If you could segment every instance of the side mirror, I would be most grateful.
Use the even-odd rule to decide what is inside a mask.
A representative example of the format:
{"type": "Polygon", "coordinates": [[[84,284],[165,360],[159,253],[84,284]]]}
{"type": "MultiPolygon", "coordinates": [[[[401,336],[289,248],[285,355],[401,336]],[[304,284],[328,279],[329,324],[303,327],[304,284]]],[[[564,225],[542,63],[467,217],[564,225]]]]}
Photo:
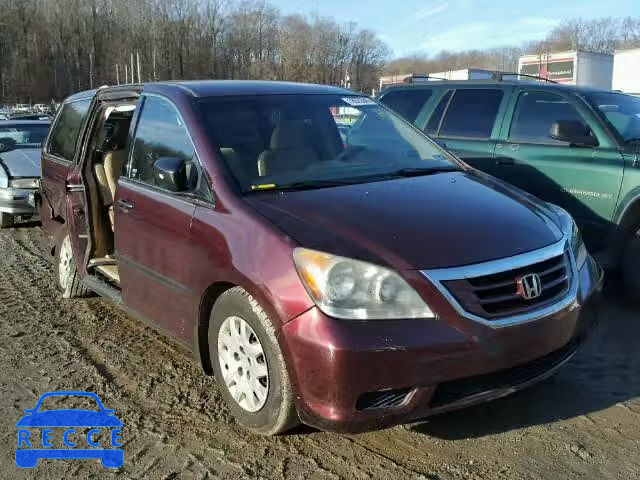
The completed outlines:
{"type": "Polygon", "coordinates": [[[567,142],[573,145],[578,146],[594,147],[599,145],[598,141],[590,132],[589,128],[579,121],[568,121],[564,120],[553,123],[550,130],[550,137],[556,140],[567,142]]]}
{"type": "Polygon", "coordinates": [[[161,157],[156,160],[153,165],[155,181],[155,184],[159,187],[172,192],[183,192],[187,190],[187,183],[186,164],[184,159],[173,157],[161,157]]]}

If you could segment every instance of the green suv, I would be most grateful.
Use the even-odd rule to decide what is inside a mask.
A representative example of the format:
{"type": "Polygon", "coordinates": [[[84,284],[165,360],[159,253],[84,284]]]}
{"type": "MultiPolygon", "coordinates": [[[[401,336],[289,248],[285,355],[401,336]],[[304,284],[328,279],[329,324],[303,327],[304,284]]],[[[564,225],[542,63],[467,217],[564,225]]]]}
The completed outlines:
{"type": "Polygon", "coordinates": [[[640,98],[609,91],[549,83],[512,81],[437,81],[389,87],[380,94],[380,101],[403,116],[443,146],[474,167],[514,185],[544,200],[562,207],[572,214],[580,226],[586,242],[608,268],[620,266],[625,286],[634,300],[640,298],[640,98]]]}

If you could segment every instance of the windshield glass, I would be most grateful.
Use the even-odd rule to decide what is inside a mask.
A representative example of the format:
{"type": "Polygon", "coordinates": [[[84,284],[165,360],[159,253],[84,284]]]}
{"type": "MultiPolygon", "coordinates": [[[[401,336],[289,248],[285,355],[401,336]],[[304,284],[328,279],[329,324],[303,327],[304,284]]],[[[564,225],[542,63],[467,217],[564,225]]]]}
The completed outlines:
{"type": "Polygon", "coordinates": [[[420,132],[395,114],[366,97],[358,96],[314,95],[266,95],[235,97],[211,97],[201,101],[200,109],[208,134],[220,150],[225,161],[244,191],[293,188],[330,186],[331,182],[342,183],[359,183],[411,172],[416,173],[458,168],[441,149],[420,132]]]}
{"type": "Polygon", "coordinates": [[[44,123],[40,124],[0,124],[0,151],[16,148],[27,147],[41,147],[43,142],[47,135],[49,125],[44,123]]]}
{"type": "Polygon", "coordinates": [[[597,93],[586,96],[592,104],[599,111],[614,129],[618,132],[625,142],[632,140],[640,140],[640,98],[634,97],[629,95],[614,93],[597,93]]]}

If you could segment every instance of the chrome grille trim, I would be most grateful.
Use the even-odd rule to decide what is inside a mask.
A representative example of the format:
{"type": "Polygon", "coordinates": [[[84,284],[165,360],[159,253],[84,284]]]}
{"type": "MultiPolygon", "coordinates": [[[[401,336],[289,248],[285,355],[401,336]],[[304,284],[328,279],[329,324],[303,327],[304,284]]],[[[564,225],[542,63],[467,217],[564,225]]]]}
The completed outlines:
{"type": "Polygon", "coordinates": [[[578,274],[574,254],[571,250],[569,238],[566,236],[556,243],[538,250],[506,258],[466,266],[438,269],[424,270],[420,271],[440,292],[461,316],[493,328],[501,328],[530,322],[553,314],[567,308],[573,309],[578,307],[577,297],[578,293],[578,274]],[[569,255],[570,285],[567,293],[556,302],[543,308],[529,312],[498,319],[484,318],[467,311],[463,307],[443,283],[447,281],[462,280],[496,274],[536,264],[565,254],[569,255]]]}

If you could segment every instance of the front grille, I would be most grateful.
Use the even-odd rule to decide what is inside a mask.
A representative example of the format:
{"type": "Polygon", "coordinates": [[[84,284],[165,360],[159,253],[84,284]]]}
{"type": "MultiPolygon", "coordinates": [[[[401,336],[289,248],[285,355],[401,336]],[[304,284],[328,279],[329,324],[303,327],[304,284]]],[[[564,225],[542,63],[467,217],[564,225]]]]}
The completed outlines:
{"type": "Polygon", "coordinates": [[[357,402],[356,409],[365,411],[396,407],[402,405],[411,391],[411,389],[407,388],[406,389],[390,390],[366,393],[360,396],[357,402]]]}
{"type": "Polygon", "coordinates": [[[438,385],[429,405],[433,408],[444,406],[474,395],[510,387],[516,387],[543,375],[550,370],[562,363],[577,350],[584,337],[580,335],[563,347],[547,355],[526,363],[507,369],[478,376],[444,382],[438,385]]]}
{"type": "Polygon", "coordinates": [[[456,299],[467,312],[489,320],[496,320],[506,317],[529,312],[551,305],[567,294],[571,281],[571,272],[568,255],[565,254],[531,265],[488,275],[458,280],[450,280],[442,282],[444,286],[456,299]],[[542,295],[532,300],[527,300],[517,294],[517,278],[531,274],[537,274],[542,282],[542,295]]]}

